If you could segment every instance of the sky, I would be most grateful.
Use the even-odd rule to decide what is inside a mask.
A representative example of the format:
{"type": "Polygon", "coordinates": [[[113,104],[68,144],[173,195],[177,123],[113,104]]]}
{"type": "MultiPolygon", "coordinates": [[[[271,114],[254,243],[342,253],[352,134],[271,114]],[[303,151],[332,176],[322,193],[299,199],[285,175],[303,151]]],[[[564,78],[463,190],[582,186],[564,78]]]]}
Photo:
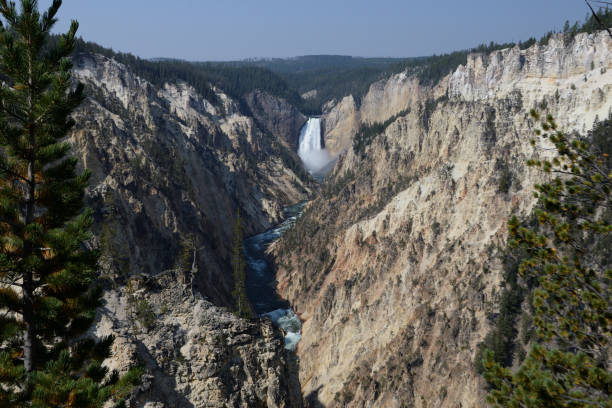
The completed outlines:
{"type": "MultiPolygon", "coordinates": [[[[588,10],[583,0],[299,0],[64,0],[58,16],[59,20],[55,32],[66,31],[71,18],[80,22],[79,34],[85,39],[122,52],[129,52],[144,58],[165,57],[192,60],[235,60],[249,58],[285,57],[318,54],[332,54],[375,57],[405,57],[431,55],[467,48],[489,41],[504,42],[524,40],[532,36],[539,36],[552,29],[561,29],[565,21],[584,20],[588,10]]],[[[47,8],[52,0],[39,0],[40,8],[47,8]]]]}

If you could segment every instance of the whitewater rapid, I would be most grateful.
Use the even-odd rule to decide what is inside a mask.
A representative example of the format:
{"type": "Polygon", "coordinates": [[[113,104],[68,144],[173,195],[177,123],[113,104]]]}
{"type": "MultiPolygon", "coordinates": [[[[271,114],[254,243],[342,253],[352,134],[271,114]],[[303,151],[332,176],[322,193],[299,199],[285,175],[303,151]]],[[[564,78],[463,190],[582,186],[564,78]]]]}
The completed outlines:
{"type": "MultiPolygon", "coordinates": [[[[245,258],[247,266],[247,276],[246,285],[247,295],[256,313],[261,316],[268,318],[285,333],[285,348],[289,350],[295,350],[301,338],[301,320],[286,301],[281,298],[276,291],[276,278],[274,269],[267,260],[266,251],[270,244],[275,241],[287,230],[293,226],[300,215],[306,203],[301,203],[285,209],[285,222],[263,233],[249,238],[244,241],[245,258]]],[[[321,130],[321,119],[314,117],[309,119],[300,131],[298,154],[307,170],[316,178],[324,177],[334,160],[325,149],[323,145],[321,130]]]]}
{"type": "Polygon", "coordinates": [[[334,160],[324,147],[323,145],[321,133],[321,118],[314,117],[309,119],[305,126],[302,129],[300,133],[299,142],[298,154],[307,170],[312,174],[316,174],[322,172],[329,163],[334,160]]]}
{"type": "Polygon", "coordinates": [[[249,238],[244,241],[245,258],[247,266],[247,276],[246,285],[247,295],[256,313],[261,316],[269,318],[274,325],[282,329],[285,334],[285,348],[289,350],[295,350],[301,338],[301,320],[286,301],[280,298],[276,290],[276,278],[274,269],[267,260],[266,251],[270,244],[275,241],[286,231],[293,226],[303,210],[305,203],[301,203],[285,209],[285,222],[263,233],[249,238]]]}

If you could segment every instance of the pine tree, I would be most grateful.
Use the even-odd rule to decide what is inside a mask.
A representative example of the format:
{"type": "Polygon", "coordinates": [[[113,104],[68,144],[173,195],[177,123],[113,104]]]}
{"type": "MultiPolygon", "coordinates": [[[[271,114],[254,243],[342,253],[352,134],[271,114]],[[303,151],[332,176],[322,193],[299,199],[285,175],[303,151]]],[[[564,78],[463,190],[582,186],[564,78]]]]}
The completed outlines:
{"type": "MultiPolygon", "coordinates": [[[[511,245],[524,251],[525,255],[518,269],[523,279],[536,282],[532,302],[537,338],[524,362],[516,372],[497,363],[490,351],[484,361],[485,377],[493,387],[488,400],[496,406],[513,407],[612,407],[612,369],[610,355],[612,347],[612,263],[610,252],[612,245],[612,167],[610,161],[612,135],[610,126],[597,127],[590,140],[598,144],[603,149],[597,149],[581,138],[572,139],[558,130],[554,119],[549,116],[542,123],[542,131],[535,132],[554,145],[558,155],[551,160],[533,160],[528,163],[556,177],[536,187],[539,204],[535,212],[538,223],[537,228],[528,228],[513,217],[509,223],[511,245]]],[[[541,119],[536,113],[531,112],[535,119],[541,119]]]]}
{"type": "Polygon", "coordinates": [[[122,379],[108,373],[101,361],[108,356],[113,339],[109,337],[97,342],[84,336],[94,320],[97,308],[101,303],[101,289],[94,284],[97,273],[97,252],[86,248],[84,244],[90,237],[89,229],[92,223],[92,212],[84,207],[84,191],[91,173],[77,171],[77,158],[68,156],[71,145],[64,141],[74,122],[69,115],[83,101],[83,86],[71,83],[71,58],[78,24],[73,21],[68,32],[52,45],[49,34],[62,1],[55,0],[46,12],[40,15],[37,0],[21,0],[19,11],[14,2],[0,0],[0,11],[6,25],[0,25],[0,202],[0,350],[0,406],[65,407],[98,407],[114,396],[120,398],[131,382],[139,377],[136,370],[122,379]]]}
{"type": "Polygon", "coordinates": [[[232,294],[236,303],[235,314],[246,319],[254,316],[246,293],[246,266],[244,258],[242,218],[238,210],[236,217],[234,228],[233,243],[232,260],[234,283],[234,290],[232,294]]]}

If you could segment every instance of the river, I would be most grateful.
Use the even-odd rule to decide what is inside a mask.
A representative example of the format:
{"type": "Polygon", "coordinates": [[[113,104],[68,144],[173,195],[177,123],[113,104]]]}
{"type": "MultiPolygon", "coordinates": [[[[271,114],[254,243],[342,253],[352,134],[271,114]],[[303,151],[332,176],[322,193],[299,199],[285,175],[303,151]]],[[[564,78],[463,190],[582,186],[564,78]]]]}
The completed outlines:
{"type": "MultiPolygon", "coordinates": [[[[276,291],[276,278],[274,269],[267,259],[266,249],[286,231],[293,226],[305,207],[306,202],[285,208],[285,221],[279,225],[265,232],[249,238],[244,241],[245,258],[247,266],[246,291],[254,310],[258,315],[270,318],[274,324],[285,332],[285,347],[289,350],[295,350],[301,338],[301,322],[299,318],[287,302],[280,297],[276,291]]],[[[326,150],[323,143],[321,117],[311,117],[302,128],[300,132],[298,154],[304,166],[314,178],[321,180],[333,167],[335,160],[326,150]]]]}
{"type": "Polygon", "coordinates": [[[299,318],[291,308],[289,304],[280,297],[276,291],[276,278],[274,268],[269,262],[265,253],[270,244],[277,240],[282,234],[294,225],[306,204],[305,202],[284,209],[285,221],[279,225],[265,232],[249,238],[244,241],[245,258],[247,266],[246,291],[254,311],[261,316],[270,318],[274,324],[285,332],[285,348],[294,351],[301,337],[301,322],[299,318]]]}

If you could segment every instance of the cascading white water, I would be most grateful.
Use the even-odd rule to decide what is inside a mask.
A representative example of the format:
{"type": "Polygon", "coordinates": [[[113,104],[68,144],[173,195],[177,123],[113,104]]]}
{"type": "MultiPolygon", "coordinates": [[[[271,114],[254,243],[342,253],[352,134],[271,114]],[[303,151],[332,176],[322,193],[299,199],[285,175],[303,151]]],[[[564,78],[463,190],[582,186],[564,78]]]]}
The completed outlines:
{"type": "Polygon", "coordinates": [[[300,133],[299,142],[298,154],[307,170],[313,174],[319,172],[330,163],[333,159],[329,153],[322,147],[321,128],[321,118],[310,118],[307,123],[302,129],[300,133]]]}
{"type": "Polygon", "coordinates": [[[253,308],[260,316],[269,318],[274,324],[285,332],[285,348],[294,351],[301,338],[301,320],[286,301],[282,300],[276,291],[276,276],[273,267],[267,260],[267,248],[293,226],[304,209],[307,202],[303,202],[284,209],[285,221],[274,228],[244,240],[245,257],[247,268],[246,290],[253,308]]]}
{"type": "Polygon", "coordinates": [[[302,325],[300,319],[292,309],[278,309],[271,312],[263,314],[262,316],[270,318],[274,324],[285,332],[285,348],[289,350],[295,351],[297,345],[301,339],[301,329],[302,325]]]}

